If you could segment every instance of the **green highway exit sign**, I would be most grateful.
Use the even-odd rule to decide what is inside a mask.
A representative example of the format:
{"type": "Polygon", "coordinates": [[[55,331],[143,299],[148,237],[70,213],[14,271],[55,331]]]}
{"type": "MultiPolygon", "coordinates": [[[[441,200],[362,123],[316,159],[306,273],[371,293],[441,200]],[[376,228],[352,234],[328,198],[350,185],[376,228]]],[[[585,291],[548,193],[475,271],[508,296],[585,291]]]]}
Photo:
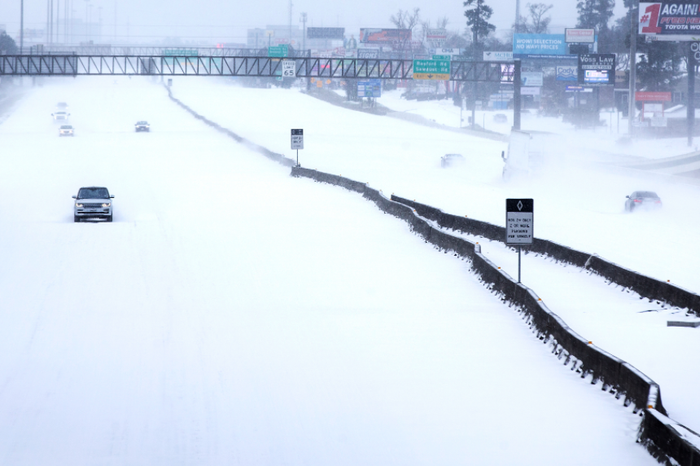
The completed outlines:
{"type": "Polygon", "coordinates": [[[413,60],[413,79],[432,80],[449,80],[451,72],[451,62],[448,60],[413,60]]]}
{"type": "Polygon", "coordinates": [[[288,55],[288,45],[284,44],[282,45],[276,46],[272,46],[268,48],[268,57],[287,57],[288,55]]]}

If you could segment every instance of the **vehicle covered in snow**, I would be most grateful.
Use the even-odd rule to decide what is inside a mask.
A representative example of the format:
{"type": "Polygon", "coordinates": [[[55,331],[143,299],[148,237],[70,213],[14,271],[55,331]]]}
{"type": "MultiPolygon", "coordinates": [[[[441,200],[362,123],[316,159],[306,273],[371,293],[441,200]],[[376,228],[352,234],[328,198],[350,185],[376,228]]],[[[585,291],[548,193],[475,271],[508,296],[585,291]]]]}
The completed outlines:
{"type": "Polygon", "coordinates": [[[626,197],[625,206],[625,211],[632,212],[639,209],[649,210],[661,208],[662,204],[660,197],[655,192],[649,191],[636,191],[626,197]]]}
{"type": "Polygon", "coordinates": [[[150,132],[150,124],[146,121],[138,121],[135,125],[135,131],[138,132],[150,132]]]}
{"type": "Polygon", "coordinates": [[[54,120],[57,121],[68,120],[70,114],[65,111],[57,111],[51,114],[54,120]]]}
{"type": "Polygon", "coordinates": [[[100,219],[108,222],[112,222],[113,216],[113,211],[112,200],[114,196],[109,194],[107,187],[81,187],[78,192],[77,196],[71,196],[75,199],[74,206],[74,222],[80,222],[87,219],[100,219]]]}
{"type": "Polygon", "coordinates": [[[465,158],[461,154],[453,153],[444,155],[441,159],[441,168],[447,168],[455,166],[462,165],[465,163],[465,158]]]}
{"type": "Polygon", "coordinates": [[[59,129],[59,136],[74,136],[74,130],[72,126],[73,125],[61,125],[59,129]]]}

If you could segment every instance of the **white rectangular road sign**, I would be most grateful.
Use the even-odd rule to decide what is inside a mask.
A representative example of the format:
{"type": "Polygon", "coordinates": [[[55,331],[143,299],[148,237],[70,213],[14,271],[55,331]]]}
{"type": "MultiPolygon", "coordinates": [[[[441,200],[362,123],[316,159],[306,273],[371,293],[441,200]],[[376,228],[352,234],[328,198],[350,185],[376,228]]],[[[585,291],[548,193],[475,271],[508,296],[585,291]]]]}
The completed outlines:
{"type": "Polygon", "coordinates": [[[291,78],[297,77],[296,76],[296,62],[292,60],[283,60],[282,63],[282,77],[291,78]]]}
{"type": "Polygon", "coordinates": [[[506,245],[532,245],[534,236],[533,232],[534,216],[534,203],[533,199],[506,199],[506,245]]]}
{"type": "Polygon", "coordinates": [[[291,149],[296,150],[303,149],[303,129],[291,129],[291,149]]]}

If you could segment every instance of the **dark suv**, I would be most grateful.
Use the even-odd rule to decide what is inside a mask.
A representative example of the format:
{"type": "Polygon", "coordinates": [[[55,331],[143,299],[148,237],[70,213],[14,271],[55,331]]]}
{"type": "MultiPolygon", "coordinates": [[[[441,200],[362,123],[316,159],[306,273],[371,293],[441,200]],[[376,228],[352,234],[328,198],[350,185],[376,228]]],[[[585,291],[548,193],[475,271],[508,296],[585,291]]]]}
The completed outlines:
{"type": "Polygon", "coordinates": [[[108,222],[112,222],[113,216],[113,209],[111,199],[115,197],[109,193],[106,187],[82,187],[76,196],[71,196],[75,199],[74,210],[74,222],[80,222],[86,219],[102,219],[108,222]]]}
{"type": "Polygon", "coordinates": [[[654,209],[661,208],[662,204],[661,200],[655,192],[647,191],[637,191],[626,197],[625,205],[625,209],[628,213],[641,208],[646,209],[654,209]]]}

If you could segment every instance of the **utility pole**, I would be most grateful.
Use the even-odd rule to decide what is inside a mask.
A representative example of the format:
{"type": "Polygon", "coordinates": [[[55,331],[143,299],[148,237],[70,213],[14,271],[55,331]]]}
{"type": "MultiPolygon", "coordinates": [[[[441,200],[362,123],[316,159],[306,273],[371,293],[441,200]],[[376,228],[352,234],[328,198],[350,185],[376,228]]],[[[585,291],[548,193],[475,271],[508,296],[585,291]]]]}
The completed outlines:
{"type": "Polygon", "coordinates": [[[24,31],[23,20],[24,0],[21,0],[20,24],[20,47],[19,51],[20,55],[23,54],[23,35],[24,31]]]}
{"type": "Polygon", "coordinates": [[[695,77],[697,64],[696,55],[698,48],[698,42],[689,42],[688,59],[688,91],[687,114],[687,141],[688,147],[692,147],[693,143],[695,120],[695,77]]]}
{"type": "Polygon", "coordinates": [[[289,3],[289,46],[292,46],[292,17],[293,5],[292,0],[290,0],[289,3]]]}
{"type": "Polygon", "coordinates": [[[633,123],[636,111],[635,102],[636,70],[636,56],[637,42],[638,16],[636,8],[639,6],[633,4],[630,11],[631,31],[630,39],[629,82],[628,135],[631,137],[633,133],[633,123]]]}

